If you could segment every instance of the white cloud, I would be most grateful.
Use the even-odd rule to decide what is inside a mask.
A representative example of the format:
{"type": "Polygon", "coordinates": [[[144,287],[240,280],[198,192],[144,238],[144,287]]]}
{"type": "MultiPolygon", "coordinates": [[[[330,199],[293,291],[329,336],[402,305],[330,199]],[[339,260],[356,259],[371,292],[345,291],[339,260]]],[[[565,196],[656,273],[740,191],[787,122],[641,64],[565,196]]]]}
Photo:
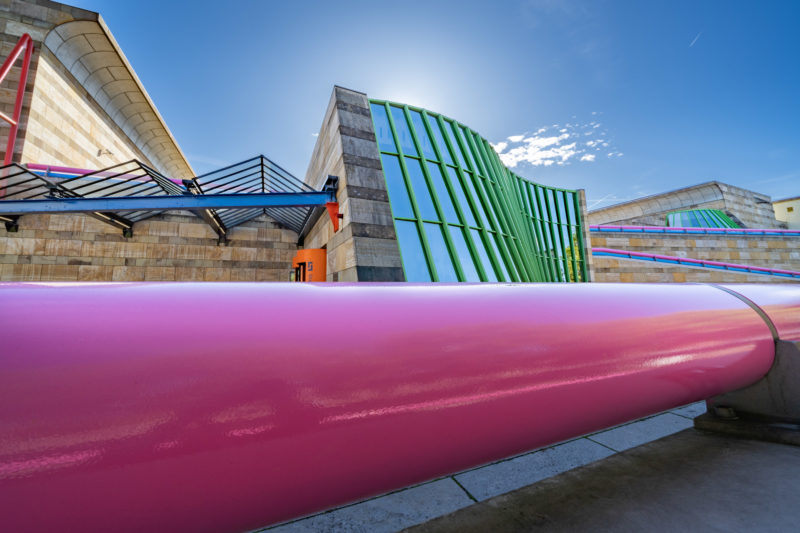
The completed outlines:
{"type": "Polygon", "coordinates": [[[498,154],[502,153],[504,149],[508,146],[508,143],[504,142],[499,142],[499,143],[492,145],[494,149],[498,154]]]}
{"type": "MultiPolygon", "coordinates": [[[[596,162],[596,151],[601,150],[601,146],[605,148],[609,158],[623,156],[605,138],[589,140],[585,138],[594,134],[605,135],[607,131],[595,120],[584,122],[574,121],[563,125],[555,124],[538,128],[531,133],[510,136],[493,146],[505,165],[512,168],[525,164],[546,167],[555,165],[560,166],[567,165],[574,161],[596,162]]],[[[594,116],[601,112],[593,112],[594,116]]]]}

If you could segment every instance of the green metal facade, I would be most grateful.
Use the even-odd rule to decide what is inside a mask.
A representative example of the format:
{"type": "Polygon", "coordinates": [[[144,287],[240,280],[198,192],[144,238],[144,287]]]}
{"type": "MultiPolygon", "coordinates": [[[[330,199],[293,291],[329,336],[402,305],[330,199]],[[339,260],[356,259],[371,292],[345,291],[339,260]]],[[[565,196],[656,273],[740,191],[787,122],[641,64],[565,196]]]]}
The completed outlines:
{"type": "Polygon", "coordinates": [[[466,126],[439,114],[411,106],[378,100],[370,100],[372,114],[405,274],[407,281],[462,281],[563,282],[588,280],[578,192],[544,186],[527,181],[506,168],[488,141],[466,126]]]}
{"type": "Polygon", "coordinates": [[[739,228],[739,225],[735,222],[722,211],[715,209],[699,209],[695,210],[687,210],[671,212],[667,214],[666,218],[667,226],[672,227],[697,227],[720,228],[739,228]]]}

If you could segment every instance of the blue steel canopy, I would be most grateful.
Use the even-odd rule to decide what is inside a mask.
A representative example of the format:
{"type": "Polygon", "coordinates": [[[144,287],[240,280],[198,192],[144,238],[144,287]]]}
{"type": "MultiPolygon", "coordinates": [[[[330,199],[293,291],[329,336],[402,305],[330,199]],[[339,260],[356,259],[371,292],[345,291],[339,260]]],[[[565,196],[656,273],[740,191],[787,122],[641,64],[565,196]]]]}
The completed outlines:
{"type": "Polygon", "coordinates": [[[335,181],[329,181],[324,190],[316,191],[262,155],[183,182],[182,186],[139,161],[134,160],[90,173],[78,175],[33,170],[14,164],[0,167],[0,219],[10,229],[16,229],[19,215],[40,213],[86,213],[123,230],[126,235],[131,235],[133,223],[169,210],[189,210],[204,219],[223,241],[229,229],[265,213],[286,227],[300,234],[324,211],[325,205],[336,201],[335,181]]]}

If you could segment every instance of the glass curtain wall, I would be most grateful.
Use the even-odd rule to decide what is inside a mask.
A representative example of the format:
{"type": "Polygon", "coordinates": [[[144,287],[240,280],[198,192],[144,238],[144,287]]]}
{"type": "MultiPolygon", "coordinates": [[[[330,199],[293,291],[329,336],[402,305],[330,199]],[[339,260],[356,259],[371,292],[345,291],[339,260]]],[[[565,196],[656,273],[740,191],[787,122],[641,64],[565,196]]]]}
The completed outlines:
{"type": "Polygon", "coordinates": [[[667,214],[666,218],[667,226],[672,227],[696,227],[719,228],[739,228],[738,224],[730,218],[727,214],[720,210],[714,209],[699,209],[697,210],[688,210],[671,212],[667,214]]]}
{"type": "Polygon", "coordinates": [[[488,142],[475,132],[456,121],[420,108],[371,99],[371,109],[405,274],[408,281],[489,282],[583,281],[587,280],[578,195],[575,191],[542,186],[528,181],[506,169],[488,142]]]}

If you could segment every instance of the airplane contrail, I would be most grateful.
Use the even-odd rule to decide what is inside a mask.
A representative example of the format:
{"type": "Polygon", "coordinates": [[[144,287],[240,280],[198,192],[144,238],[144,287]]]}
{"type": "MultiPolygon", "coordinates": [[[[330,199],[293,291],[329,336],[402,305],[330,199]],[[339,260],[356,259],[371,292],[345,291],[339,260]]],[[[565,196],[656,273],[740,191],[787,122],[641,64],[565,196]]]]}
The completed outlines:
{"type": "Polygon", "coordinates": [[[703,32],[699,32],[695,38],[693,40],[689,46],[690,48],[694,46],[694,45],[697,41],[702,33],[703,32]]]}

